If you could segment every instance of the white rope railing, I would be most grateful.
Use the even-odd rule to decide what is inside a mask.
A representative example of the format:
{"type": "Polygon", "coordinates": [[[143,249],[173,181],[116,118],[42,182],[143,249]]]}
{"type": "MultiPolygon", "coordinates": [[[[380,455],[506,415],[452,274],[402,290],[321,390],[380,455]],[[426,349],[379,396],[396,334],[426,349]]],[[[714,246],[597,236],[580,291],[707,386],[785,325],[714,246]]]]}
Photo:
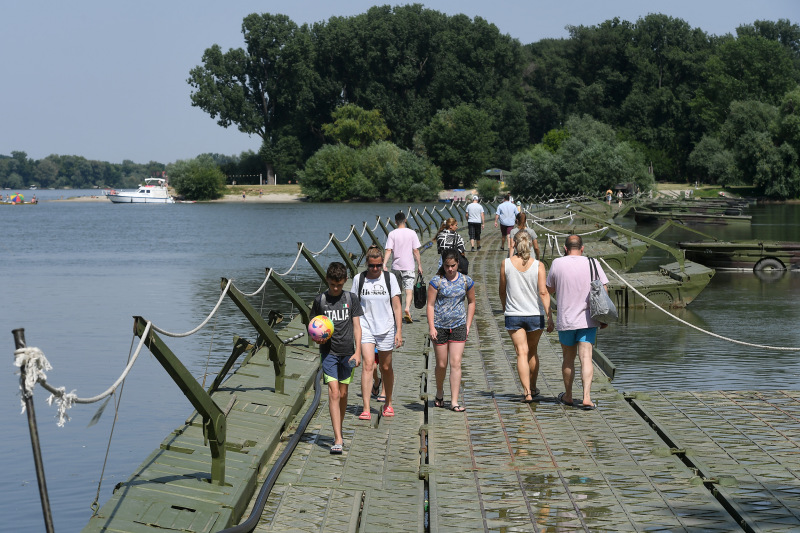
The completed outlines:
{"type": "Polygon", "coordinates": [[[696,330],[707,335],[729,342],[741,345],[757,348],[780,351],[800,351],[800,347],[779,347],[759,344],[742,341],[723,336],[704,329],[697,326],[672,314],[666,309],[652,301],[630,284],[618,273],[612,269],[604,259],[601,257],[597,259],[602,262],[603,266],[616,276],[620,280],[631,290],[651,305],[675,320],[696,330]]]}
{"type": "Polygon", "coordinates": [[[559,256],[563,256],[564,255],[559,245],[558,240],[556,235],[547,234],[547,243],[551,248],[553,250],[557,251],[559,256]]]}
{"type": "MultiPolygon", "coordinates": [[[[536,225],[547,231],[542,232],[548,234],[557,235],[565,237],[574,234],[572,233],[566,233],[557,231],[547,227],[535,221],[531,221],[536,225]]],[[[582,233],[574,233],[575,235],[582,236],[590,235],[596,233],[608,230],[608,226],[605,226],[594,230],[582,233]]]]}
{"type": "Polygon", "coordinates": [[[315,252],[311,250],[307,247],[306,248],[312,255],[317,256],[323,253],[331,243],[332,242],[334,238],[334,234],[331,233],[329,239],[327,243],[323,248],[323,249],[317,252],[315,252]]]}
{"type": "Polygon", "coordinates": [[[265,288],[268,281],[272,272],[272,268],[267,273],[265,278],[260,287],[255,291],[251,293],[245,293],[241,291],[237,286],[237,289],[245,296],[250,297],[258,295],[265,288]]]}
{"type": "Polygon", "coordinates": [[[305,247],[305,243],[300,243],[297,254],[294,261],[292,265],[286,272],[282,273],[275,272],[275,274],[281,277],[283,277],[289,274],[294,268],[296,266],[299,259],[302,253],[302,249],[305,247]]]}
{"type": "Polygon", "coordinates": [[[45,372],[52,368],[41,350],[35,347],[28,347],[15,350],[15,366],[20,367],[25,366],[25,379],[20,381],[20,389],[23,396],[22,405],[22,412],[25,411],[24,398],[29,397],[33,394],[33,388],[38,381],[51,395],[47,401],[50,406],[55,401],[58,412],[58,426],[63,427],[70,418],[66,411],[74,404],[90,404],[101,400],[113,394],[127,376],[140,353],[152,326],[151,322],[147,321],[139,343],[133,355],[120,376],[107,390],[100,394],[89,398],[82,398],[77,396],[74,390],[66,394],[66,387],[53,387],[47,383],[45,372]]]}
{"type": "MultiPolygon", "coordinates": [[[[351,225],[351,229],[347,237],[343,240],[341,240],[337,239],[338,242],[343,243],[347,242],[349,239],[353,234],[355,227],[356,226],[351,225]]],[[[332,236],[333,238],[333,233],[332,236]]]]}
{"type": "Polygon", "coordinates": [[[229,280],[222,292],[216,304],[210,313],[198,326],[191,330],[183,333],[176,333],[170,332],[156,326],[153,326],[153,330],[164,335],[175,338],[180,338],[189,336],[195,333],[204,327],[214,315],[219,308],[233,281],[234,280],[229,280]]]}

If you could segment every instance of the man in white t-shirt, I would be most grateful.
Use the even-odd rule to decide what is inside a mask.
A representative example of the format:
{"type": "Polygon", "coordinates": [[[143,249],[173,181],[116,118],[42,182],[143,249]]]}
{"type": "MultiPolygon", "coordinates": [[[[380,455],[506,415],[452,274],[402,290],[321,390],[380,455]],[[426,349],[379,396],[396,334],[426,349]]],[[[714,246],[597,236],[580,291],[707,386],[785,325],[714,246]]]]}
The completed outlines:
{"type": "MultiPolygon", "coordinates": [[[[557,295],[557,328],[563,355],[562,373],[566,391],[557,397],[562,404],[584,409],[594,409],[595,406],[591,399],[591,386],[593,375],[592,347],[595,342],[598,326],[604,329],[607,325],[594,320],[591,316],[588,303],[592,277],[589,259],[583,255],[584,248],[581,237],[577,235],[569,235],[564,244],[566,255],[553,260],[546,281],[548,293],[557,295]],[[576,355],[580,358],[583,389],[582,403],[575,403],[572,393],[576,355]]],[[[607,291],[608,280],[601,266],[597,264],[598,276],[607,291]]],[[[553,330],[553,321],[551,316],[546,327],[548,332],[553,330]]]]}
{"type": "Polygon", "coordinates": [[[479,202],[479,197],[475,195],[471,204],[467,206],[466,211],[468,218],[468,225],[471,247],[471,251],[474,251],[477,241],[477,249],[480,250],[481,231],[485,224],[485,209],[479,202]]]}
{"type": "Polygon", "coordinates": [[[413,299],[413,289],[416,272],[423,273],[419,249],[421,245],[416,232],[406,226],[406,215],[402,212],[398,212],[395,216],[396,229],[390,232],[387,237],[383,262],[384,270],[389,270],[388,262],[390,255],[393,255],[392,270],[399,272],[406,297],[404,307],[404,319],[407,323],[411,323],[410,306],[413,299]],[[415,270],[415,260],[417,266],[415,270]]]}

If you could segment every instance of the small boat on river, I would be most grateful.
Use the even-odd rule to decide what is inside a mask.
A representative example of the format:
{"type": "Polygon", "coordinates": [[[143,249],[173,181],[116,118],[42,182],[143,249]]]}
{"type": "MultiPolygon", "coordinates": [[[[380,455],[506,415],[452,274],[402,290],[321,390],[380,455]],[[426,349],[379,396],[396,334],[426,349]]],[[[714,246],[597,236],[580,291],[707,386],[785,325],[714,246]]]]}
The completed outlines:
{"type": "Polygon", "coordinates": [[[114,203],[157,203],[168,204],[175,203],[173,198],[169,195],[165,178],[145,178],[145,184],[140,186],[136,191],[109,191],[106,194],[110,201],[114,203]]]}
{"type": "Polygon", "coordinates": [[[771,270],[800,270],[800,242],[795,242],[754,240],[730,241],[701,240],[703,241],[678,242],[678,247],[683,250],[686,258],[716,269],[731,270],[751,270],[756,272],[771,270]]]}

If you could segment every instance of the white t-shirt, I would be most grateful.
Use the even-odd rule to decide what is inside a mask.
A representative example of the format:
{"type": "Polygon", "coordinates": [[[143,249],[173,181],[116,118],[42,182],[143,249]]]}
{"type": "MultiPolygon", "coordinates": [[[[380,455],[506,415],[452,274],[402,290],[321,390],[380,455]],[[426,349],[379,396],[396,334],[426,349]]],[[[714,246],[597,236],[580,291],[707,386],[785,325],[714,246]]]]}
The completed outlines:
{"type": "MultiPolygon", "coordinates": [[[[382,270],[380,275],[377,279],[364,278],[364,282],[360,289],[360,299],[364,314],[361,320],[361,327],[366,329],[374,335],[381,335],[391,331],[395,324],[395,319],[391,304],[391,297],[398,296],[402,293],[396,276],[390,273],[389,277],[391,286],[391,296],[386,286],[384,274],[382,270]]],[[[358,285],[360,274],[354,280],[355,289],[359,290],[358,285]]]]}
{"type": "Polygon", "coordinates": [[[466,208],[466,212],[468,216],[468,223],[482,223],[481,215],[485,212],[484,208],[481,204],[476,202],[471,202],[466,208]]]}

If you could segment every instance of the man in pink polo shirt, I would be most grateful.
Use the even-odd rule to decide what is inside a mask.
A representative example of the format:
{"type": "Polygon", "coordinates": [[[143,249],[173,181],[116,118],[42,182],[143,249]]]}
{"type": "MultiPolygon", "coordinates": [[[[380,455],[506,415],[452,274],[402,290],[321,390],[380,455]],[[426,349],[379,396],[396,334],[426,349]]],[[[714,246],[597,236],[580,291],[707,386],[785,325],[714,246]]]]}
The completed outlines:
{"type": "MultiPolygon", "coordinates": [[[[589,259],[583,255],[584,249],[581,237],[573,234],[567,237],[564,246],[566,255],[553,259],[546,281],[547,291],[557,296],[557,330],[563,353],[562,372],[565,388],[565,392],[558,394],[558,400],[563,404],[583,409],[594,409],[595,405],[591,399],[591,385],[593,377],[592,349],[596,339],[597,329],[608,327],[591,317],[588,303],[591,284],[591,275],[589,259]],[[580,358],[583,389],[583,397],[580,403],[575,402],[572,394],[576,356],[580,358]]],[[[608,280],[601,266],[597,264],[598,276],[607,291],[608,280]]],[[[547,326],[547,332],[552,331],[554,324],[550,316],[547,326]]]]}
{"type": "Polygon", "coordinates": [[[416,232],[406,226],[406,217],[403,212],[398,212],[395,216],[395,221],[397,228],[388,234],[385,246],[384,262],[384,270],[388,270],[388,264],[389,256],[393,254],[392,270],[397,271],[400,276],[405,294],[404,315],[404,322],[411,323],[410,306],[413,299],[412,293],[416,272],[423,273],[419,249],[421,245],[416,232]],[[416,260],[417,270],[414,269],[416,260]]]}

